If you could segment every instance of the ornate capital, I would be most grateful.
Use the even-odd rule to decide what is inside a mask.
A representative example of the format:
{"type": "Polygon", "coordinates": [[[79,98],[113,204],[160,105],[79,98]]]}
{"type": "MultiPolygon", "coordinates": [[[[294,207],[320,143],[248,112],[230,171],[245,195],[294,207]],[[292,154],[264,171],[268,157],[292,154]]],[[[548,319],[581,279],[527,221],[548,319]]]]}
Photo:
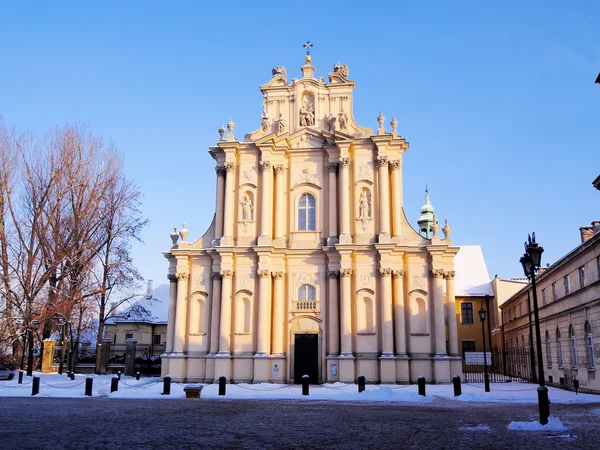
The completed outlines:
{"type": "Polygon", "coordinates": [[[271,165],[270,161],[261,161],[260,164],[260,166],[263,171],[267,171],[270,170],[271,166],[271,165]]]}
{"type": "Polygon", "coordinates": [[[284,273],[283,271],[274,271],[276,272],[272,272],[272,275],[275,280],[278,280],[283,279],[284,273]]]}
{"type": "Polygon", "coordinates": [[[340,272],[341,276],[344,277],[350,277],[352,274],[352,270],[351,268],[347,268],[345,269],[341,269],[340,272]]]}
{"type": "Polygon", "coordinates": [[[217,175],[218,176],[225,176],[226,172],[226,170],[224,166],[217,166],[215,167],[215,171],[217,175]]]}
{"type": "Polygon", "coordinates": [[[273,166],[274,170],[274,172],[278,175],[282,174],[284,170],[284,168],[283,164],[278,164],[273,166]]]}
{"type": "Polygon", "coordinates": [[[178,272],[176,275],[177,280],[185,280],[187,279],[189,274],[186,272],[178,272]]]}
{"type": "Polygon", "coordinates": [[[231,278],[233,274],[233,271],[231,270],[221,270],[220,273],[221,277],[224,278],[231,278]]]}
{"type": "Polygon", "coordinates": [[[235,169],[235,163],[231,162],[227,162],[224,164],[224,168],[227,173],[233,173],[235,169]]]}
{"type": "Polygon", "coordinates": [[[219,272],[213,272],[212,275],[213,280],[220,280],[222,277],[221,273],[219,272]]]}
{"type": "Polygon", "coordinates": [[[348,166],[350,161],[348,157],[344,157],[339,159],[339,166],[343,168],[349,167],[348,166]]]}
{"type": "Polygon", "coordinates": [[[336,173],[338,170],[338,163],[329,163],[328,166],[328,171],[331,173],[336,173]]]}
{"type": "Polygon", "coordinates": [[[168,275],[167,277],[170,282],[176,282],[177,280],[177,279],[176,275],[168,275]]]}
{"type": "Polygon", "coordinates": [[[455,273],[455,271],[445,271],[444,274],[444,278],[449,279],[454,279],[455,273]]]}
{"type": "Polygon", "coordinates": [[[443,277],[444,271],[440,269],[435,269],[431,271],[431,272],[434,277],[435,278],[439,278],[443,277]]]}
{"type": "Polygon", "coordinates": [[[268,270],[258,270],[257,273],[259,277],[264,278],[269,277],[270,275],[270,271],[268,270]]]}
{"type": "Polygon", "coordinates": [[[387,156],[379,156],[378,158],[377,156],[376,162],[378,167],[383,167],[388,165],[388,161],[387,156]]]}
{"type": "Polygon", "coordinates": [[[390,165],[392,170],[400,170],[401,168],[401,161],[399,160],[392,160],[394,161],[390,161],[390,165]]]}
{"type": "Polygon", "coordinates": [[[400,270],[394,270],[392,271],[392,275],[397,278],[399,277],[403,277],[405,271],[402,269],[398,269],[400,270]]]}
{"type": "Polygon", "coordinates": [[[391,275],[392,271],[390,268],[380,268],[380,274],[382,277],[386,277],[391,275]]]}
{"type": "Polygon", "coordinates": [[[329,271],[328,274],[329,278],[334,279],[338,278],[340,273],[339,271],[329,271]]]}

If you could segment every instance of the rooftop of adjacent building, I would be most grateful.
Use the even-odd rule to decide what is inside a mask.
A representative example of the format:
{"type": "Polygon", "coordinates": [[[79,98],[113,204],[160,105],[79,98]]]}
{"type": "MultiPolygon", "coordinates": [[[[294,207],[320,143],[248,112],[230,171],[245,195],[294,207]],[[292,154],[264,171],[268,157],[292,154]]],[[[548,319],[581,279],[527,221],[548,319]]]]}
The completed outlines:
{"type": "Polygon", "coordinates": [[[480,245],[469,245],[467,246],[460,246],[460,250],[454,258],[455,280],[455,296],[460,297],[494,295],[488,270],[480,245]]]}

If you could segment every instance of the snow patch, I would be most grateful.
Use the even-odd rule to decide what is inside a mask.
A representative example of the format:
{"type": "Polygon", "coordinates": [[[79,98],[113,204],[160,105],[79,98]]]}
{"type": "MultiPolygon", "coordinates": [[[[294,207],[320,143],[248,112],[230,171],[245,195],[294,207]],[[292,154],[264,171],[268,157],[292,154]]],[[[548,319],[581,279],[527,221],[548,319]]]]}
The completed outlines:
{"type": "Polygon", "coordinates": [[[479,425],[471,426],[464,426],[459,428],[460,431],[491,431],[491,427],[489,425],[483,424],[477,424],[479,425]]]}
{"type": "Polygon", "coordinates": [[[525,422],[511,422],[508,427],[509,430],[537,431],[562,431],[567,429],[559,418],[550,416],[546,425],[541,425],[539,421],[525,422]]]}

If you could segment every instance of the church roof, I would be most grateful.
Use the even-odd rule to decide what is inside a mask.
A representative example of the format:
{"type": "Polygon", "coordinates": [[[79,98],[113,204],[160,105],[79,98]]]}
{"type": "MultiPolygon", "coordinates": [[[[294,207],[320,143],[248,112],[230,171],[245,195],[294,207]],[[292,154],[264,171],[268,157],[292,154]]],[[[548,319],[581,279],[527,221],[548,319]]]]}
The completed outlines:
{"type": "Polygon", "coordinates": [[[494,295],[491,280],[480,245],[473,245],[471,246],[461,246],[459,251],[454,258],[455,276],[455,296],[460,297],[494,295]]]}

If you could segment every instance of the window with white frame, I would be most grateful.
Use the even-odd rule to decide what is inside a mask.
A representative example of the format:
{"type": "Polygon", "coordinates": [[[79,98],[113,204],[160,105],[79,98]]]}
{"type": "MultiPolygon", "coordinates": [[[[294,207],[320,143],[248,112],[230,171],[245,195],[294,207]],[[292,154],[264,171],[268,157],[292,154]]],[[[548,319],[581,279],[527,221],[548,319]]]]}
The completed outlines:
{"type": "Polygon", "coordinates": [[[587,320],[585,327],[586,350],[588,358],[588,370],[595,370],[595,361],[594,344],[592,331],[591,327],[591,323],[587,320]]]}
{"type": "Polygon", "coordinates": [[[301,286],[300,286],[298,290],[298,300],[301,301],[315,301],[316,299],[316,288],[313,286],[309,284],[305,284],[301,286]]]}
{"type": "Polygon", "coordinates": [[[300,198],[298,204],[298,231],[316,231],[316,202],[315,197],[309,194],[303,194],[300,198]]]}
{"type": "Polygon", "coordinates": [[[561,368],[564,366],[563,362],[562,343],[560,330],[557,327],[556,331],[556,335],[557,353],[557,359],[558,367],[561,368]]]}
{"type": "Polygon", "coordinates": [[[546,343],[546,350],[547,366],[548,368],[552,368],[552,361],[551,344],[551,340],[549,332],[546,330],[545,338],[546,340],[545,345],[546,343]]]}
{"type": "Polygon", "coordinates": [[[569,295],[570,293],[570,284],[569,277],[568,275],[564,277],[563,282],[564,282],[564,286],[565,296],[569,295]]]}
{"type": "Polygon", "coordinates": [[[579,268],[579,276],[580,288],[584,288],[586,284],[585,272],[585,268],[583,266],[579,268]]]}
{"type": "Polygon", "coordinates": [[[556,284],[557,283],[552,283],[551,287],[552,289],[552,300],[555,301],[558,299],[556,284]]]}
{"type": "Polygon", "coordinates": [[[545,305],[547,304],[546,291],[545,289],[542,289],[542,304],[545,305]]]}
{"type": "Polygon", "coordinates": [[[571,367],[575,369],[578,368],[577,351],[575,335],[575,333],[573,325],[570,325],[569,330],[569,335],[571,351],[571,367]]]}

